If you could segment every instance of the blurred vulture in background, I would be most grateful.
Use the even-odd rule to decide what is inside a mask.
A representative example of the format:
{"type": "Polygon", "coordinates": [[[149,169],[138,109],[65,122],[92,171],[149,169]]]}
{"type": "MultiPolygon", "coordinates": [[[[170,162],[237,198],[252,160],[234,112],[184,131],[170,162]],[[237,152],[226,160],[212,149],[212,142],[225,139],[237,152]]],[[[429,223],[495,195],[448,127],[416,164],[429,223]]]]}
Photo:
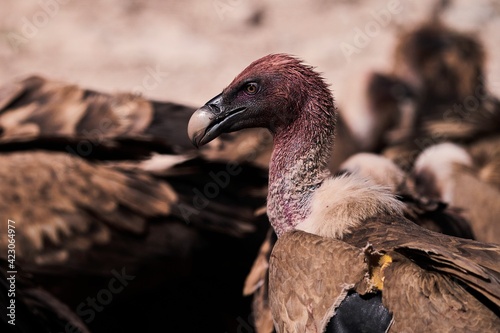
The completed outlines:
{"type": "MultiPolygon", "coordinates": [[[[381,153],[393,160],[405,171],[411,170],[418,155],[427,147],[442,142],[451,141],[465,145],[473,150],[475,142],[480,143],[483,156],[498,154],[494,152],[484,154],[485,142],[498,140],[500,129],[500,101],[488,91],[484,69],[485,63],[485,51],[478,37],[455,31],[435,19],[430,22],[401,34],[394,56],[393,70],[391,74],[370,73],[356,79],[354,87],[359,90],[339,112],[343,117],[358,145],[347,157],[356,152],[370,152],[381,153]]],[[[347,158],[340,158],[337,167],[347,158]]],[[[339,139],[340,150],[345,149],[339,139]]],[[[495,145],[490,145],[489,150],[495,150],[495,145]]],[[[339,168],[332,168],[335,173],[339,168]]],[[[483,158],[481,163],[487,163],[483,158]]]]}
{"type": "MultiPolygon", "coordinates": [[[[428,147],[417,159],[414,170],[414,186],[417,192],[447,202],[452,205],[461,208],[465,217],[470,221],[471,227],[478,240],[491,243],[500,243],[500,223],[498,223],[498,217],[500,213],[500,208],[498,204],[500,199],[500,187],[495,183],[496,177],[491,175],[489,170],[494,169],[496,173],[500,168],[498,155],[496,161],[496,165],[492,165],[491,160],[486,166],[478,167],[478,155],[475,160],[464,148],[452,143],[444,143],[428,147]]],[[[481,146],[477,145],[476,149],[481,146]]]]}
{"type": "Polygon", "coordinates": [[[500,101],[488,91],[484,72],[485,52],[482,45],[477,37],[457,32],[436,21],[422,26],[403,35],[396,50],[394,69],[394,74],[409,85],[416,94],[414,122],[406,131],[406,135],[386,149],[384,154],[394,160],[405,170],[409,171],[418,155],[427,147],[445,141],[452,141],[472,148],[476,142],[487,140],[497,140],[500,134],[500,101]]]}
{"type": "Polygon", "coordinates": [[[432,198],[421,195],[408,186],[408,183],[412,184],[411,177],[408,177],[394,162],[380,155],[365,153],[360,153],[351,157],[342,164],[342,173],[356,174],[364,178],[369,179],[372,183],[386,187],[400,200],[404,203],[403,209],[405,217],[411,221],[427,229],[444,234],[452,236],[470,239],[476,239],[468,220],[463,217],[461,210],[447,204],[438,197],[432,198]]]}
{"type": "Polygon", "coordinates": [[[460,209],[470,222],[477,239],[484,242],[500,243],[500,229],[497,219],[497,203],[500,199],[500,100],[488,91],[484,70],[485,60],[485,50],[477,37],[457,32],[436,21],[418,28],[404,35],[401,40],[396,51],[395,74],[407,82],[417,93],[416,121],[404,140],[387,148],[383,153],[406,170],[413,170],[415,186],[421,195],[440,200],[460,209]]]}
{"type": "MultiPolygon", "coordinates": [[[[254,145],[240,146],[237,135],[229,135],[200,152],[194,150],[184,130],[194,109],[172,103],[151,101],[129,94],[105,94],[38,77],[29,78],[0,87],[0,176],[1,180],[0,209],[4,221],[10,219],[16,222],[16,262],[49,292],[62,300],[93,332],[130,331],[146,331],[159,327],[178,332],[235,330],[241,318],[248,320],[250,300],[241,295],[244,279],[269,226],[265,215],[255,216],[255,210],[264,205],[267,192],[267,172],[258,165],[262,152],[257,149],[267,136],[258,131],[243,133],[254,138],[254,145]]],[[[6,249],[7,237],[3,232],[0,238],[0,246],[6,249]]]]}

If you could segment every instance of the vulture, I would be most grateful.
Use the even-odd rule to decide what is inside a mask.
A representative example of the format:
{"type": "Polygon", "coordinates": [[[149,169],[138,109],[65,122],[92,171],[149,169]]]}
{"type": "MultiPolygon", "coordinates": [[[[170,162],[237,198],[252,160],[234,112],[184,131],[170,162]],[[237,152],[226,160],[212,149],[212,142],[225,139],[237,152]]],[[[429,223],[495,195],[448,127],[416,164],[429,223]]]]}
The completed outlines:
{"type": "Polygon", "coordinates": [[[188,125],[188,134],[195,146],[202,146],[222,134],[246,128],[261,127],[269,129],[274,139],[274,147],[269,167],[267,214],[278,239],[272,251],[269,266],[269,304],[277,332],[421,332],[425,331],[496,332],[500,326],[500,246],[440,234],[420,227],[404,217],[404,205],[386,188],[354,174],[334,177],[328,168],[334,137],[336,110],[331,92],[322,77],[310,66],[288,54],[270,54],[255,61],[246,68],[218,95],[210,100],[193,114],[188,125]]]}
{"type": "Polygon", "coordinates": [[[406,128],[405,134],[400,136],[399,141],[393,141],[384,150],[384,155],[392,159],[406,171],[410,171],[416,158],[425,148],[441,142],[450,141],[469,146],[480,140],[498,137],[500,129],[500,101],[488,91],[485,76],[485,50],[477,36],[456,31],[437,21],[432,21],[416,28],[402,35],[396,48],[393,75],[407,84],[413,92],[414,115],[411,126],[406,128]]]}
{"type": "Polygon", "coordinates": [[[498,204],[500,197],[500,187],[495,183],[496,177],[491,175],[492,171],[498,170],[500,159],[496,158],[496,165],[492,165],[493,157],[489,156],[487,160],[490,162],[485,165],[480,165],[479,144],[474,148],[475,158],[464,148],[452,143],[447,142],[432,146],[423,151],[416,160],[413,172],[415,190],[419,193],[430,196],[461,208],[464,214],[470,222],[474,233],[479,241],[500,244],[500,223],[498,223],[498,215],[500,211],[498,204]]]}
{"type": "MultiPolygon", "coordinates": [[[[268,230],[267,216],[254,214],[264,204],[267,193],[267,169],[259,166],[260,152],[254,148],[232,149],[241,139],[238,132],[219,139],[219,146],[196,151],[187,136],[177,130],[186,127],[194,108],[170,102],[151,101],[128,93],[103,93],[36,76],[32,76],[0,87],[0,177],[1,181],[0,208],[2,219],[16,221],[16,261],[45,289],[66,304],[94,332],[131,331],[154,331],[158,325],[175,332],[212,331],[234,331],[239,324],[238,318],[247,318],[250,313],[250,301],[241,295],[242,284],[268,230]],[[109,283],[119,275],[123,282],[121,293],[109,293],[109,283]],[[94,309],[88,298],[101,300],[94,309]]],[[[6,248],[7,235],[0,232],[0,248],[6,248]]]]}
{"type": "MultiPolygon", "coordinates": [[[[387,187],[403,203],[404,215],[411,221],[427,229],[453,236],[471,239],[475,238],[469,222],[462,215],[461,210],[451,207],[443,202],[420,195],[414,191],[407,183],[413,184],[405,173],[392,161],[382,156],[371,153],[356,153],[340,165],[340,171],[335,175],[355,174],[371,180],[375,184],[387,187]]],[[[270,230],[260,249],[259,253],[245,282],[244,295],[253,295],[253,311],[257,333],[261,333],[274,331],[268,297],[268,275],[269,261],[273,247],[277,240],[275,232],[270,230]]]]}

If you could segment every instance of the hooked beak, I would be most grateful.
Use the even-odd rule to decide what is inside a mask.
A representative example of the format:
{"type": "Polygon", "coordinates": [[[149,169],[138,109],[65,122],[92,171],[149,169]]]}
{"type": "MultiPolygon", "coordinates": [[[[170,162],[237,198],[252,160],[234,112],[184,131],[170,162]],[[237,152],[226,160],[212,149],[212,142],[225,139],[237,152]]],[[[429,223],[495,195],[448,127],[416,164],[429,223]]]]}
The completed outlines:
{"type": "Polygon", "coordinates": [[[193,113],[188,124],[188,135],[194,146],[198,147],[208,143],[220,135],[220,134],[233,131],[231,128],[238,120],[237,115],[244,111],[246,107],[240,107],[235,109],[227,110],[222,103],[222,94],[219,94],[193,113]]]}

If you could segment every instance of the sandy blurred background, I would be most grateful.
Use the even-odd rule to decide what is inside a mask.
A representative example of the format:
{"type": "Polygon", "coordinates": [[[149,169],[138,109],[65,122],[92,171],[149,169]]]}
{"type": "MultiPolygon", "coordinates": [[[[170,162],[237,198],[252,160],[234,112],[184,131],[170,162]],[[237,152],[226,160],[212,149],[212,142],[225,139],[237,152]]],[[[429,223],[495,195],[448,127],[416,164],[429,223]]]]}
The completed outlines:
{"type": "MultiPolygon", "coordinates": [[[[68,0],[51,0],[29,1],[1,0],[0,23],[0,83],[34,73],[79,84],[85,87],[111,92],[122,91],[135,91],[155,99],[175,101],[195,106],[202,104],[219,92],[250,62],[268,53],[285,52],[297,55],[323,72],[332,88],[341,107],[348,103],[360,75],[368,69],[388,71],[392,63],[391,56],[398,33],[428,19],[436,0],[420,0],[294,1],[217,0],[195,1],[151,0],[147,1],[131,0],[84,1],[68,0]],[[355,47],[356,30],[366,31],[367,27],[372,29],[371,37],[348,58],[342,49],[348,45],[355,47]],[[398,8],[398,14],[391,14],[385,26],[376,23],[374,13],[387,12],[391,8],[398,8]]],[[[454,1],[444,13],[443,20],[454,28],[475,33],[486,46],[488,55],[487,78],[492,89],[500,93],[500,1],[487,0],[473,1],[454,1]]]]}

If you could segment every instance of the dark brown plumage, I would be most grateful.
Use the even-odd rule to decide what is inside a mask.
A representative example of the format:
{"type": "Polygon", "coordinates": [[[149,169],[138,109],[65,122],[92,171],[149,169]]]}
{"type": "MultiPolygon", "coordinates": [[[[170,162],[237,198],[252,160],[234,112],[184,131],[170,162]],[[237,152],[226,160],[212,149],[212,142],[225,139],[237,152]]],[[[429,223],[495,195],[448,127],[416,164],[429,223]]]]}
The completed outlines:
{"type": "MultiPolygon", "coordinates": [[[[420,227],[404,218],[402,204],[386,189],[356,176],[331,177],[327,167],[332,146],[335,121],[335,109],[330,92],[322,78],[308,66],[288,55],[278,54],[266,56],[252,63],[219,95],[195,112],[189,123],[188,132],[195,145],[203,145],[223,133],[251,127],[266,127],[274,134],[274,149],[270,164],[267,212],[278,239],[272,253],[281,253],[279,261],[271,254],[270,269],[270,305],[276,327],[279,332],[299,331],[322,332],[335,313],[344,311],[343,305],[349,292],[383,294],[380,302],[375,296],[361,302],[368,308],[381,306],[385,309],[376,316],[366,318],[375,324],[388,323],[380,331],[428,330],[435,331],[494,332],[500,324],[500,273],[498,265],[500,258],[500,247],[436,233],[420,227]],[[335,255],[314,244],[329,243],[327,248],[343,248],[347,255],[335,255]],[[306,237],[316,238],[298,254],[291,249],[300,249],[300,241],[311,242],[306,237]],[[302,282],[295,287],[284,282],[296,280],[302,282]],[[430,316],[423,304],[435,309],[430,316]],[[345,272],[345,279],[339,280],[338,272],[345,272]],[[301,230],[317,236],[298,233],[294,230],[301,230]],[[386,322],[389,315],[393,321],[386,322]]],[[[363,309],[350,317],[364,316],[363,309]]]]}
{"type": "Polygon", "coordinates": [[[478,40],[477,36],[465,34],[454,30],[437,21],[433,20],[405,33],[400,37],[395,54],[395,61],[393,67],[396,74],[417,89],[418,93],[429,100],[441,101],[460,100],[473,93],[476,88],[483,84],[485,53],[482,45],[478,40]]]}
{"type": "Polygon", "coordinates": [[[5,259],[0,259],[0,301],[3,311],[0,320],[0,326],[3,332],[18,333],[16,332],[29,333],[44,333],[72,331],[82,333],[91,333],[81,319],[71,310],[64,304],[34,282],[30,276],[22,271],[22,267],[16,266],[16,274],[9,273],[6,269],[9,263],[5,259]]]}
{"type": "Polygon", "coordinates": [[[478,140],[472,145],[468,145],[468,153],[470,154],[476,168],[476,173],[479,179],[500,189],[500,135],[478,140]]]}
{"type": "MultiPolygon", "coordinates": [[[[91,319],[87,312],[78,313],[93,331],[145,331],[143,322],[136,318],[147,318],[153,327],[159,323],[173,331],[214,330],[230,330],[238,324],[237,317],[248,318],[250,301],[241,296],[242,284],[266,231],[266,216],[255,217],[254,211],[265,203],[267,172],[256,165],[252,156],[207,147],[200,153],[194,150],[187,137],[177,130],[186,126],[193,109],[173,103],[154,101],[129,94],[110,94],[87,90],[77,86],[36,77],[31,77],[0,88],[0,124],[2,131],[0,138],[0,175],[2,179],[1,210],[19,225],[17,236],[17,259],[26,271],[33,273],[40,284],[59,297],[74,310],[108,284],[114,270],[136,277],[121,293],[115,295],[112,303],[91,319]],[[194,314],[200,321],[188,321],[194,314]],[[137,308],[131,304],[144,304],[137,308]]],[[[0,243],[5,244],[6,238],[0,237],[0,243]]]]}

